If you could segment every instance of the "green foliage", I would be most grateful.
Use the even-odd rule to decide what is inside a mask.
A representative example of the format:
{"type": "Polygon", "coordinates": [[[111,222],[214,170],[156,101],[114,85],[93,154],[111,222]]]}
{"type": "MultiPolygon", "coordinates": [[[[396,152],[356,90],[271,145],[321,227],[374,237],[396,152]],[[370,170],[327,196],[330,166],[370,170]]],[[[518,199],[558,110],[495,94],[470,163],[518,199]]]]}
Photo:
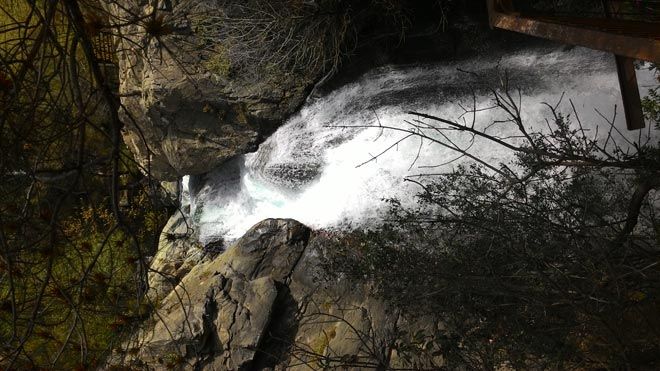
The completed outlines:
{"type": "MultiPolygon", "coordinates": [[[[659,221],[653,194],[644,193],[642,184],[650,181],[656,189],[660,165],[657,143],[639,144],[633,152],[601,147],[572,123],[572,116],[562,114],[550,107],[553,114],[552,129],[549,133],[527,133],[528,140],[516,150],[516,161],[494,169],[476,163],[458,167],[453,171],[419,183],[424,189],[418,196],[420,210],[403,209],[397,200],[391,200],[391,223],[375,231],[358,231],[335,239],[322,263],[330,278],[345,277],[359,281],[366,279],[373,283],[376,295],[411,315],[425,315],[437,317],[445,328],[435,332],[401,336],[398,348],[410,355],[443,356],[449,368],[493,369],[504,366],[515,369],[575,368],[636,369],[660,365],[660,324],[656,312],[660,310],[659,221]],[[639,197],[640,213],[630,213],[639,197]],[[637,223],[628,229],[631,219],[637,223]]],[[[507,96],[507,92],[496,96],[500,104],[507,96]]],[[[515,114],[510,121],[514,124],[522,121],[515,114]]]]}
{"type": "Polygon", "coordinates": [[[214,52],[206,63],[206,68],[211,72],[222,77],[227,78],[230,73],[232,65],[230,60],[228,54],[227,50],[221,44],[215,47],[214,52]]]}
{"type": "Polygon", "coordinates": [[[654,88],[649,91],[649,95],[643,98],[642,102],[643,110],[645,114],[646,119],[651,121],[658,125],[660,122],[660,93],[658,88],[654,88]]]}
{"type": "MultiPolygon", "coordinates": [[[[654,123],[659,130],[660,128],[660,87],[650,88],[648,95],[642,98],[642,108],[645,115],[645,118],[653,124],[654,123]]],[[[660,83],[660,71],[657,64],[653,63],[649,68],[655,75],[658,80],[658,83],[660,83]]]]}
{"type": "Polygon", "coordinates": [[[108,102],[103,99],[90,72],[90,62],[81,50],[80,38],[76,38],[64,2],[36,1],[11,1],[0,5],[0,17],[7,21],[0,30],[0,84],[0,227],[0,369],[78,369],[98,367],[124,333],[148,313],[149,308],[140,296],[144,289],[146,256],[153,251],[166,212],[153,196],[155,192],[125,147],[112,140],[113,125],[108,102]]]}
{"type": "MultiPolygon", "coordinates": [[[[362,42],[366,42],[371,38],[394,45],[402,40],[411,26],[410,14],[414,7],[414,1],[364,0],[348,2],[343,0],[302,1],[298,0],[251,0],[238,3],[226,0],[220,2],[220,12],[211,12],[204,2],[191,2],[189,12],[193,30],[201,40],[201,47],[209,50],[208,68],[222,77],[229,68],[242,69],[249,75],[270,76],[272,72],[301,74],[315,78],[320,74],[336,69],[342,62],[362,42]],[[217,46],[218,41],[222,42],[221,47],[217,46]]],[[[434,0],[440,20],[440,26],[446,26],[448,13],[452,0],[434,0]]]]}
{"type": "MultiPolygon", "coordinates": [[[[528,200],[516,199],[498,200],[493,197],[499,186],[485,178],[478,168],[460,169],[455,175],[430,186],[420,202],[439,203],[460,213],[458,220],[435,214],[426,217],[402,211],[393,201],[395,216],[400,224],[387,226],[378,231],[358,232],[343,238],[330,248],[332,257],[323,262],[327,271],[359,280],[366,278],[376,284],[378,296],[413,315],[437,315],[449,330],[425,335],[425,348],[412,347],[419,342],[403,338],[399,347],[416,355],[440,352],[452,368],[467,364],[478,369],[489,368],[508,363],[518,369],[528,369],[534,361],[539,368],[554,365],[616,368],[637,362],[658,362],[660,343],[657,333],[660,323],[654,314],[660,307],[660,287],[651,283],[660,278],[660,272],[653,263],[657,256],[639,250],[641,246],[629,245],[614,251],[607,233],[599,226],[605,218],[612,220],[622,205],[618,195],[606,196],[611,183],[603,181],[603,174],[586,174],[565,185],[539,185],[528,200]]],[[[625,184],[621,184],[616,193],[626,194],[625,184]]]]}
{"type": "MultiPolygon", "coordinates": [[[[7,336],[3,339],[15,339],[5,345],[18,347],[19,336],[29,324],[28,319],[35,307],[32,301],[40,297],[41,303],[38,317],[34,321],[32,334],[25,340],[24,351],[30,358],[30,363],[18,362],[22,364],[49,364],[59,352],[63,353],[57,365],[62,368],[75,367],[80,349],[80,344],[84,344],[87,364],[91,365],[102,360],[103,355],[120,340],[122,336],[149,313],[149,305],[140,298],[140,263],[143,259],[131,239],[140,238],[139,244],[143,246],[153,245],[153,240],[163,222],[162,215],[158,222],[149,219],[154,217],[151,205],[144,202],[136,202],[128,213],[132,223],[143,226],[135,236],[117,228],[110,210],[89,205],[62,213],[58,222],[54,245],[43,243],[32,244],[32,250],[16,251],[11,267],[13,271],[12,280],[0,282],[0,302],[4,303],[0,313],[0,331],[7,336]]],[[[13,241],[26,235],[5,229],[5,234],[10,246],[19,247],[13,241]]],[[[35,225],[21,227],[27,231],[34,231],[35,225]]]]}

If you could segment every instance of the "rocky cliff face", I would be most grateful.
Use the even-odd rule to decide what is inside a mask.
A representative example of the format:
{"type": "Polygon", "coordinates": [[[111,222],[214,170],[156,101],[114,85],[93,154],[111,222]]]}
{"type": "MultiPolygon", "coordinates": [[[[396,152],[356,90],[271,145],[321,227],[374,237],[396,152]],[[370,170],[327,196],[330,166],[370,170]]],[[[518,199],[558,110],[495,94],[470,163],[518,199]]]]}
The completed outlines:
{"type": "Polygon", "coordinates": [[[123,108],[120,113],[125,126],[123,133],[124,140],[144,170],[159,180],[174,180],[186,174],[200,174],[216,167],[233,156],[251,151],[289,115],[298,108],[316,77],[283,72],[255,74],[253,70],[236,69],[223,59],[229,46],[208,38],[208,24],[202,32],[193,20],[202,13],[208,17],[223,11],[221,2],[209,0],[201,1],[183,0],[174,2],[163,2],[166,6],[156,10],[145,2],[141,6],[134,2],[124,2],[126,7],[112,9],[119,23],[123,20],[133,20],[130,25],[120,27],[123,37],[118,48],[120,73],[120,91],[123,108]]]}
{"type": "MultiPolygon", "coordinates": [[[[111,10],[122,36],[118,47],[120,91],[122,107],[120,114],[125,126],[123,133],[124,140],[145,172],[160,180],[174,180],[184,175],[202,174],[219,166],[231,157],[251,151],[299,107],[316,84],[317,92],[340,85],[377,65],[389,63],[412,63],[453,57],[458,50],[457,35],[471,32],[439,32],[440,12],[431,1],[423,6],[412,1],[391,3],[378,0],[359,2],[348,8],[340,2],[271,2],[258,0],[252,2],[256,8],[271,6],[274,14],[291,15],[290,5],[317,10],[292,16],[301,24],[267,26],[256,40],[250,27],[245,30],[250,42],[223,40],[222,16],[234,19],[253,16],[253,12],[233,13],[247,3],[215,0],[117,1],[111,10]],[[284,47],[274,35],[305,33],[313,35],[284,47]],[[339,67],[339,61],[348,61],[344,54],[350,54],[350,63],[343,62],[338,74],[326,73],[339,67]],[[296,68],[281,60],[298,55],[296,68]],[[320,44],[328,48],[329,57],[318,50],[320,44]],[[328,26],[333,24],[350,31],[339,32],[328,26]],[[323,11],[325,3],[333,4],[333,11],[323,11]],[[356,39],[344,46],[348,33],[356,39]],[[310,60],[318,60],[315,67],[305,61],[310,60]],[[405,44],[400,33],[406,28],[405,44]],[[333,18],[333,12],[344,16],[333,18]],[[262,48],[270,42],[270,49],[262,48]],[[249,56],[242,59],[235,55],[249,56]],[[312,51],[321,53],[318,57],[312,51]]],[[[285,36],[282,43],[292,43],[285,36]]]]}
{"type": "MultiPolygon", "coordinates": [[[[335,369],[439,368],[444,362],[441,353],[427,351],[424,339],[411,339],[412,334],[436,334],[444,328],[438,319],[424,316],[413,317],[392,308],[370,294],[370,283],[328,278],[318,265],[336,237],[312,230],[293,220],[268,219],[259,223],[220,255],[201,246],[189,227],[189,221],[180,213],[171,218],[162,234],[158,251],[152,261],[147,300],[155,306],[154,315],[108,359],[110,364],[129,365],[142,369],[250,370],[272,369],[283,370],[335,369]]],[[[145,172],[160,180],[176,180],[182,176],[207,173],[236,155],[256,150],[257,145],[301,105],[312,86],[321,76],[272,71],[254,74],[254,69],[235,69],[222,58],[232,46],[207,37],[208,21],[203,32],[195,22],[201,8],[208,18],[222,10],[223,1],[205,0],[162,1],[163,9],[155,9],[146,2],[125,2],[126,9],[113,9],[119,20],[141,18],[141,22],[126,22],[121,28],[123,36],[119,49],[124,140],[145,172]]],[[[364,41],[356,56],[326,88],[331,89],[348,81],[374,65],[393,62],[409,63],[433,57],[450,58],[457,51],[453,34],[436,35],[435,20],[413,23],[420,27],[409,36],[410,50],[391,53],[390,47],[364,41]]],[[[306,168],[295,173],[302,177],[316,169],[306,168]]]]}
{"type": "MultiPolygon", "coordinates": [[[[112,362],[132,365],[147,369],[256,370],[267,369],[307,370],[340,367],[374,369],[401,366],[439,367],[443,357],[417,355],[412,358],[397,351],[397,346],[407,334],[437,332],[439,324],[434,318],[411,318],[389,307],[369,294],[369,284],[363,283],[325,280],[318,263],[331,237],[312,230],[293,220],[269,219],[258,223],[224,253],[215,258],[203,257],[191,268],[173,269],[173,261],[185,261],[165,236],[159,254],[152,266],[152,298],[158,307],[153,316],[126,345],[126,351],[114,353],[112,362]],[[154,278],[158,275],[175,278],[187,271],[175,288],[168,282],[154,278]]],[[[174,216],[163,235],[181,228],[181,218],[174,216]]]]}

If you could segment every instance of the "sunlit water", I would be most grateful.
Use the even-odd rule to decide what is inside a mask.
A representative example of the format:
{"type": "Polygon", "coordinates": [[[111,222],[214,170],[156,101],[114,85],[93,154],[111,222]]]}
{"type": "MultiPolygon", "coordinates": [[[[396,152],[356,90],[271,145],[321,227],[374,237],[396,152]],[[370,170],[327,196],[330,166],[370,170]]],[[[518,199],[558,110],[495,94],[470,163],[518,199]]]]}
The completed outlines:
{"type": "MultiPolygon", "coordinates": [[[[435,65],[385,67],[372,71],[358,80],[306,105],[253,153],[242,156],[203,177],[184,178],[184,187],[189,191],[192,215],[202,243],[220,239],[231,240],[239,237],[251,226],[264,218],[293,218],[315,228],[340,229],[374,226],[382,221],[388,208],[385,198],[398,198],[404,207],[415,207],[415,196],[420,190],[418,186],[403,179],[423,174],[446,172],[467,159],[437,144],[411,137],[386,150],[406,135],[400,131],[378,129],[379,125],[406,129],[411,127],[405,122],[420,119],[405,112],[417,111],[453,120],[472,122],[472,115],[465,115],[464,108],[492,106],[492,96],[487,87],[496,87],[507,77],[516,101],[519,87],[523,118],[529,131],[548,131],[546,120],[551,112],[542,102],[555,105],[564,92],[560,112],[571,113],[570,99],[574,103],[584,127],[590,133],[604,133],[609,126],[603,117],[612,118],[617,104],[616,125],[629,140],[640,140],[640,131],[626,132],[613,56],[581,48],[522,51],[499,60],[479,59],[435,65]],[[374,128],[345,128],[351,126],[374,126],[374,128]]],[[[476,140],[469,148],[470,153],[491,163],[511,161],[511,153],[499,146],[476,140]]],[[[505,116],[499,110],[484,110],[476,114],[475,127],[482,128],[505,116]]],[[[489,134],[507,137],[516,133],[510,125],[497,124],[487,128],[489,134]]],[[[455,132],[441,132],[461,147],[469,146],[469,136],[455,132]]],[[[652,86],[653,77],[648,71],[638,71],[642,93],[652,86]]],[[[434,136],[447,141],[438,133],[434,136]]]]}

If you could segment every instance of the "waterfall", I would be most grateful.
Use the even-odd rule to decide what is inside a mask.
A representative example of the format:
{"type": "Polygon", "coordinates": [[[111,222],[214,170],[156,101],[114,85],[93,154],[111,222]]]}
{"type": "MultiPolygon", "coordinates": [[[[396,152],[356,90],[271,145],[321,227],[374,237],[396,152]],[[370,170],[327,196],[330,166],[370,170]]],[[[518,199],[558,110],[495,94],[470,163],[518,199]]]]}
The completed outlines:
{"type": "MultiPolygon", "coordinates": [[[[342,229],[370,227],[381,222],[388,208],[384,199],[395,197],[406,207],[415,207],[415,196],[421,188],[403,179],[430,173],[446,172],[467,160],[451,150],[430,142],[411,137],[398,143],[406,134],[399,131],[379,129],[379,125],[400,128],[408,127],[407,121],[419,119],[405,112],[417,111],[452,120],[473,120],[462,107],[488,107],[493,105],[489,88],[497,87],[506,76],[516,98],[520,98],[523,118],[530,131],[548,131],[546,120],[551,114],[544,102],[554,105],[564,93],[559,111],[572,113],[570,101],[575,105],[583,125],[590,133],[603,132],[609,126],[603,116],[612,118],[617,104],[616,125],[629,140],[638,141],[651,130],[626,132],[613,55],[581,48],[554,48],[524,50],[498,58],[481,58],[433,65],[389,66],[373,70],[357,80],[307,104],[262,144],[257,151],[237,158],[203,177],[184,178],[184,187],[190,195],[191,213],[202,243],[219,239],[230,240],[240,237],[250,226],[265,218],[293,218],[315,228],[342,229]]],[[[467,134],[454,131],[442,133],[456,144],[469,147],[470,153],[494,164],[511,160],[511,153],[504,148],[481,141],[470,143],[467,134]]],[[[510,126],[491,123],[502,117],[502,112],[484,110],[476,113],[474,125],[502,138],[516,133],[510,126]]],[[[643,93],[652,83],[651,72],[639,70],[638,75],[643,93]]]]}

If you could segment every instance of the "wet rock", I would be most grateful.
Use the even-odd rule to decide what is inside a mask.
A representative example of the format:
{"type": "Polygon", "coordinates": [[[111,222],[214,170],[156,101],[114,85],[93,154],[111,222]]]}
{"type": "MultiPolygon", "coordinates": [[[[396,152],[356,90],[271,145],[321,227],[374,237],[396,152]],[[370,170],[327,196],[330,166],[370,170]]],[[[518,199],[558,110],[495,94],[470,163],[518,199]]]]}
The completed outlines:
{"type": "MultiPolygon", "coordinates": [[[[144,367],[150,369],[257,370],[308,370],[311,365],[320,368],[324,365],[352,367],[364,363],[385,367],[406,366],[410,360],[401,358],[396,351],[395,343],[403,335],[421,330],[432,332],[437,328],[437,318],[410,318],[370,295],[369,282],[350,282],[346,280],[323,281],[318,261],[331,241],[327,236],[314,232],[296,221],[287,219],[267,219],[257,224],[223,253],[212,259],[201,260],[184,276],[179,284],[157,303],[157,311],[126,344],[139,344],[137,355],[114,354],[110,363],[144,367]]],[[[418,357],[415,364],[433,368],[443,361],[418,357]]],[[[174,218],[167,224],[171,234],[181,230],[179,218],[174,218]]],[[[171,257],[179,257],[170,244],[166,244],[171,257]]],[[[153,263],[162,265],[166,259],[161,254],[153,263]]]]}
{"type": "Polygon", "coordinates": [[[165,297],[190,271],[204,256],[202,248],[197,239],[189,219],[184,213],[177,211],[169,220],[161,233],[159,241],[159,247],[150,265],[150,271],[148,274],[149,288],[148,295],[151,301],[156,302],[165,297]]]}

